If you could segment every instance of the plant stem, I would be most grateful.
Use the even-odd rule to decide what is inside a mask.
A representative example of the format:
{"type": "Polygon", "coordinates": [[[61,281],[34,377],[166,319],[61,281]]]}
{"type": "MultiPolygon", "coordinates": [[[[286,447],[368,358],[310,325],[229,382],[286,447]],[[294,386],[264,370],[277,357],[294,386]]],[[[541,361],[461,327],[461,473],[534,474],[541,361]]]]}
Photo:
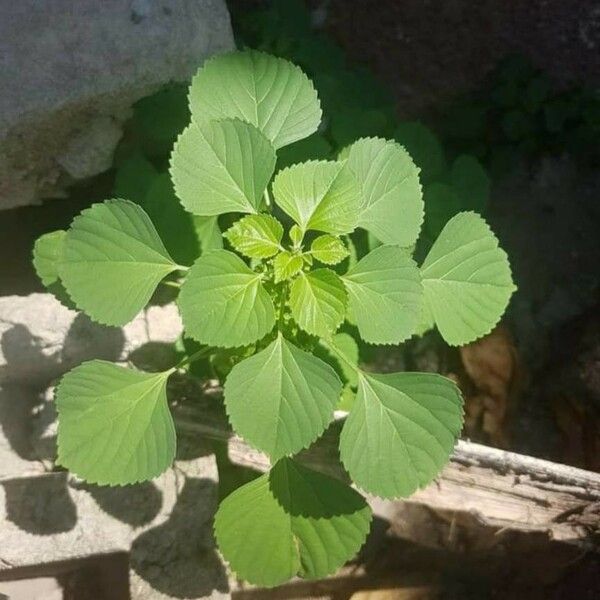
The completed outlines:
{"type": "Polygon", "coordinates": [[[181,283],[176,281],[175,281],[165,280],[167,281],[162,281],[161,284],[166,286],[173,287],[178,289],[181,287],[181,283]]]}
{"type": "Polygon", "coordinates": [[[270,207],[271,205],[271,201],[268,189],[265,188],[264,195],[264,199],[267,207],[270,207]]]}
{"type": "Polygon", "coordinates": [[[175,370],[183,367],[205,356],[215,352],[215,348],[211,346],[207,346],[199,350],[191,355],[187,356],[174,367],[175,370]]]}

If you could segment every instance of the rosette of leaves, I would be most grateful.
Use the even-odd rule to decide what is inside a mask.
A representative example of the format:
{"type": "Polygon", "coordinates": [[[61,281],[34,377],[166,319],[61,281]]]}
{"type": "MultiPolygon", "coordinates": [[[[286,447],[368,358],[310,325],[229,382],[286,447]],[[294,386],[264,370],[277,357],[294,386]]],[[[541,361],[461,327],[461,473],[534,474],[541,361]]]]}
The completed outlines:
{"type": "MultiPolygon", "coordinates": [[[[36,246],[35,265],[43,281],[67,294],[73,304],[99,323],[122,327],[144,308],[161,282],[180,287],[177,300],[186,334],[201,348],[165,372],[145,372],[94,359],[64,375],[55,394],[59,417],[57,462],[88,482],[104,485],[124,485],[154,478],[171,465],[175,455],[176,433],[167,398],[168,377],[202,357],[224,353],[238,357],[223,384],[225,406],[233,431],[271,458],[271,471],[233,491],[221,504],[215,518],[216,541],[235,574],[255,584],[274,586],[294,576],[323,577],[357,554],[369,530],[372,511],[360,491],[386,498],[405,497],[433,480],[448,460],[462,425],[462,397],[453,381],[432,373],[377,374],[360,369],[354,331],[369,344],[398,344],[414,335],[425,322],[435,323],[449,344],[465,344],[487,333],[498,322],[514,290],[507,258],[484,220],[473,212],[459,213],[447,223],[421,266],[410,257],[424,218],[419,171],[404,148],[394,141],[363,137],[345,149],[337,160],[312,160],[274,172],[279,149],[309,136],[318,129],[322,111],[313,85],[296,65],[253,50],[220,55],[207,61],[192,81],[189,97],[192,119],[174,145],[169,169],[177,198],[166,192],[163,202],[179,202],[186,211],[200,218],[227,217],[233,224],[223,233],[224,247],[206,250],[189,266],[176,262],[144,208],[126,199],[111,199],[82,211],[66,232],[51,235],[36,246]],[[355,486],[307,468],[296,456],[326,432],[338,407],[349,408],[339,439],[340,457],[355,486]],[[358,260],[350,258],[349,235],[359,227],[373,233],[383,244],[358,260]]],[[[160,198],[153,198],[153,210],[159,212],[160,198]]]]}

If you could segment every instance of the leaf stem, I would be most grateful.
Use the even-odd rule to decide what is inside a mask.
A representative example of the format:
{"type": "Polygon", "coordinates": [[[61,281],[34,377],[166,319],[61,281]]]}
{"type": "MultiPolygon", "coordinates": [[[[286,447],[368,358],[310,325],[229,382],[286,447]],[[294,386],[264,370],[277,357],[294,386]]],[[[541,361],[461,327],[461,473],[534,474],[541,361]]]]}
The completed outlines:
{"type": "Polygon", "coordinates": [[[184,271],[189,271],[190,267],[181,265],[176,265],[177,269],[177,270],[184,271]]]}
{"type": "Polygon", "coordinates": [[[263,196],[266,204],[266,206],[270,208],[271,204],[271,201],[269,193],[267,188],[265,188],[263,196]]]}
{"type": "Polygon", "coordinates": [[[185,357],[172,369],[176,370],[179,369],[205,356],[215,352],[215,348],[211,346],[205,346],[205,347],[190,355],[185,357]]]}
{"type": "Polygon", "coordinates": [[[161,284],[166,286],[173,287],[178,289],[181,287],[181,283],[176,281],[164,280],[166,281],[161,281],[161,284]]]}

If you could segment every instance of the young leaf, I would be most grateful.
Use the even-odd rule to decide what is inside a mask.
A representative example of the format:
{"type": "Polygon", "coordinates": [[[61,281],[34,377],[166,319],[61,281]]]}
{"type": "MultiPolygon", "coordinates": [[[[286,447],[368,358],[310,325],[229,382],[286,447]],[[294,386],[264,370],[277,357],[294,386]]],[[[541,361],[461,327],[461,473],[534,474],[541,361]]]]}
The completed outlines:
{"type": "Polygon", "coordinates": [[[66,231],[62,230],[58,230],[41,235],[35,242],[33,250],[33,265],[35,270],[43,285],[48,288],[54,284],[59,283],[59,275],[58,271],[59,265],[62,259],[64,243],[66,231]]]}
{"type": "Polygon", "coordinates": [[[240,577],[254,584],[271,587],[283,583],[296,574],[313,579],[323,577],[333,572],[356,554],[366,539],[372,515],[368,504],[359,494],[346,484],[305,467],[290,459],[284,458],[272,467],[270,472],[239,488],[222,502],[215,517],[215,534],[220,549],[234,572],[240,577]]]}
{"type": "Polygon", "coordinates": [[[148,216],[141,207],[130,201],[116,199],[92,205],[75,218],[65,237],[62,262],[59,268],[60,278],[73,302],[94,320],[107,325],[121,326],[127,323],[147,304],[160,281],[167,275],[178,268],[169,255],[148,216]]]}
{"type": "Polygon", "coordinates": [[[504,312],[515,287],[512,281],[510,267],[506,254],[498,245],[498,241],[484,220],[476,213],[464,212],[457,215],[449,221],[432,247],[421,268],[425,299],[443,338],[451,345],[461,345],[466,344],[488,333],[497,323],[504,312]]]}
{"type": "Polygon", "coordinates": [[[357,396],[351,411],[344,424],[340,438],[340,456],[353,481],[363,490],[384,498],[406,497],[433,480],[447,462],[462,427],[462,400],[459,390],[451,380],[436,374],[420,373],[398,373],[385,375],[360,373],[357,396]]]}
{"type": "Polygon", "coordinates": [[[63,377],[56,391],[56,403],[59,416],[57,462],[88,482],[103,485],[126,485],[154,478],[171,466],[175,455],[176,441],[175,429],[167,403],[166,384],[170,372],[147,373],[121,367],[105,361],[93,360],[80,365],[63,377]]]}
{"type": "Polygon", "coordinates": [[[347,294],[344,285],[338,275],[333,270],[322,268],[307,273],[303,273],[291,284],[289,303],[292,315],[297,324],[306,332],[313,335],[329,339],[342,323],[346,312],[347,294]]]}
{"type": "Polygon", "coordinates": [[[276,256],[273,263],[274,269],[274,279],[276,283],[290,279],[300,272],[304,264],[302,257],[298,255],[294,255],[287,251],[283,251],[276,256]]]}
{"type": "Polygon", "coordinates": [[[283,227],[277,219],[267,214],[261,214],[259,215],[249,215],[239,220],[230,228],[226,231],[224,235],[236,250],[246,256],[253,258],[267,258],[276,254],[281,248],[281,242],[283,234],[283,227]]]}
{"type": "Polygon", "coordinates": [[[357,181],[343,162],[329,161],[310,161],[286,168],[278,173],[273,183],[273,192],[275,200],[279,207],[297,223],[303,231],[311,229],[338,235],[351,232],[356,226],[358,215],[359,190],[357,181]]]}
{"type": "Polygon", "coordinates": [[[322,433],[333,418],[333,413],[342,389],[342,384],[333,369],[315,356],[296,347],[280,335],[265,349],[237,364],[228,375],[224,388],[226,408],[233,428],[253,446],[267,453],[275,460],[285,455],[294,454],[310,445],[322,433]]]}
{"type": "Polygon", "coordinates": [[[173,149],[170,170],[176,193],[185,209],[197,215],[212,216],[230,212],[257,213],[260,209],[263,199],[263,194],[274,170],[276,157],[274,148],[267,138],[251,124],[238,120],[228,120],[203,122],[199,124],[193,121],[179,137],[173,149]]]}
{"type": "Polygon", "coordinates": [[[295,246],[300,246],[301,242],[303,238],[303,234],[302,230],[297,226],[299,225],[293,224],[289,231],[289,235],[290,239],[295,246]]]}
{"type": "Polygon", "coordinates": [[[399,144],[379,138],[366,138],[356,141],[347,151],[347,165],[360,183],[360,199],[358,225],[372,233],[385,244],[409,246],[416,242],[423,220],[424,208],[418,170],[407,152],[399,144]]]}
{"type": "Polygon", "coordinates": [[[342,278],[349,295],[349,306],[361,336],[367,342],[378,344],[396,344],[405,340],[413,334],[420,320],[423,300],[423,289],[421,284],[419,270],[413,260],[401,248],[394,246],[380,246],[363,258],[342,278]]]}
{"type": "Polygon", "coordinates": [[[349,256],[349,251],[341,240],[337,237],[326,234],[316,238],[312,243],[311,248],[311,253],[316,259],[325,264],[332,265],[337,264],[349,256]]]}
{"type": "Polygon", "coordinates": [[[192,80],[189,97],[193,120],[199,122],[225,118],[237,118],[253,124],[271,141],[276,149],[308,136],[317,130],[321,117],[320,103],[313,85],[300,68],[285,60],[255,51],[245,51],[218,55],[208,60],[192,80]]]}
{"type": "Polygon", "coordinates": [[[265,336],[275,325],[275,310],[271,299],[261,282],[261,275],[254,272],[234,253],[224,250],[214,250],[200,257],[190,269],[182,286],[178,299],[179,306],[186,333],[198,342],[219,347],[234,347],[247,345],[265,336]]]}

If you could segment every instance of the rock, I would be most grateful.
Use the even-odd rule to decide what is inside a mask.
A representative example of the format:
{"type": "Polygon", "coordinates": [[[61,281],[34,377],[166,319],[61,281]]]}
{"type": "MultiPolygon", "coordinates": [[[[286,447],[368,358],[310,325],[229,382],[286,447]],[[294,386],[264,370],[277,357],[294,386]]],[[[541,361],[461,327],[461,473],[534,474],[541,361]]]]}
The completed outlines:
{"type": "Polygon", "coordinates": [[[114,149],[121,135],[122,125],[134,101],[153,92],[168,81],[187,81],[207,56],[234,48],[228,12],[224,0],[103,0],[60,0],[43,4],[35,0],[23,0],[0,4],[0,87],[3,91],[0,97],[0,209],[36,203],[42,197],[63,195],[66,187],[74,181],[102,172],[110,166],[114,149]]]}
{"type": "Polygon", "coordinates": [[[153,306],[148,308],[122,329],[96,324],[83,314],[66,308],[50,294],[32,294],[28,296],[12,296],[0,297],[0,384],[17,382],[32,386],[47,383],[83,361],[95,358],[120,362],[126,360],[135,352],[150,344],[156,353],[165,345],[175,341],[182,331],[182,325],[175,305],[153,306]]]}

